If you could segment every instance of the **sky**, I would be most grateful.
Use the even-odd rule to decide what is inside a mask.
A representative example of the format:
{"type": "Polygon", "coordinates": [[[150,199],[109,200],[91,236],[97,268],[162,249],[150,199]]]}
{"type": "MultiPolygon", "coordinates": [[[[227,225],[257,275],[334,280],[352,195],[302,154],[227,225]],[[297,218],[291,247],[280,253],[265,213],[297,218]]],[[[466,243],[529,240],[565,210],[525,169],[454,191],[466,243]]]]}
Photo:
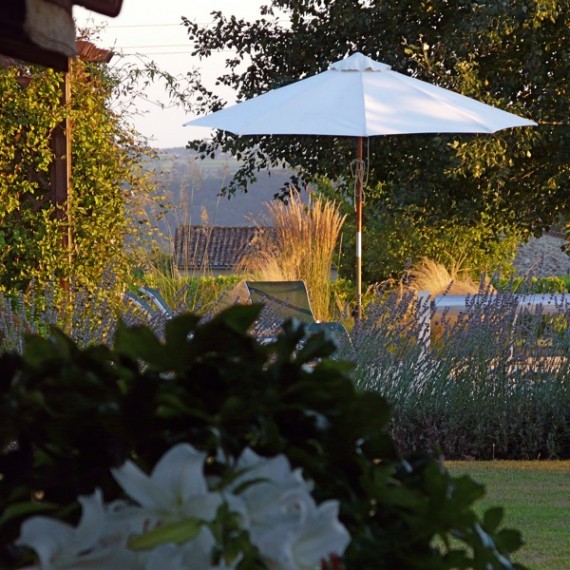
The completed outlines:
{"type": "MultiPolygon", "coordinates": [[[[211,11],[220,11],[253,20],[259,16],[259,6],[268,3],[261,0],[123,0],[122,12],[115,18],[105,17],[77,6],[73,13],[78,28],[104,26],[96,43],[100,47],[113,49],[124,54],[131,54],[134,62],[141,55],[151,59],[162,69],[174,75],[182,74],[194,68],[200,69],[207,81],[212,81],[223,69],[224,54],[208,60],[207,66],[198,58],[190,57],[191,45],[186,34],[186,29],[181,23],[181,16],[202,23],[212,22],[211,11]]],[[[183,146],[192,138],[201,138],[208,135],[208,129],[184,127],[183,123],[194,117],[177,108],[162,109],[158,104],[142,100],[137,103],[137,109],[146,114],[134,120],[134,125],[141,134],[147,137],[152,145],[158,148],[178,147],[183,146]]],[[[164,90],[154,87],[148,93],[148,99],[166,101],[164,90]]],[[[233,101],[233,93],[221,91],[227,101],[233,101]]]]}

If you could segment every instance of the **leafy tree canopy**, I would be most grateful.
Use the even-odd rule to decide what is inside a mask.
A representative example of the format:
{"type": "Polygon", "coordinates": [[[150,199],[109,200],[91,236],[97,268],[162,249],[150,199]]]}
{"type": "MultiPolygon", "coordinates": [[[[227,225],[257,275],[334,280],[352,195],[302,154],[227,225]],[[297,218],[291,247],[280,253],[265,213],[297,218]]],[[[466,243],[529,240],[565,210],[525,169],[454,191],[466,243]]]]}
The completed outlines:
{"type": "MultiPolygon", "coordinates": [[[[537,121],[540,127],[508,130],[492,135],[422,135],[399,137],[376,137],[369,139],[368,201],[365,210],[365,227],[399,225],[401,217],[412,217],[416,224],[436,230],[441,223],[481,229],[481,235],[496,242],[516,230],[522,235],[539,234],[561,214],[567,214],[569,201],[569,59],[567,35],[570,24],[570,2],[564,1],[501,0],[468,2],[429,0],[397,2],[334,0],[330,1],[274,0],[262,9],[260,18],[252,23],[214,11],[214,25],[205,26],[184,19],[195,53],[206,58],[218,50],[232,51],[226,62],[226,73],[218,78],[219,83],[236,89],[240,101],[325,70],[329,64],[357,50],[397,70],[537,121]]],[[[245,164],[227,190],[244,189],[259,169],[269,168],[272,161],[281,160],[297,167],[305,180],[324,175],[333,180],[350,180],[349,164],[354,152],[354,141],[327,137],[237,137],[219,131],[211,141],[192,144],[205,154],[219,148],[235,153],[245,164]]],[[[203,113],[217,109],[224,103],[202,83],[196,82],[197,112],[203,113]]]]}

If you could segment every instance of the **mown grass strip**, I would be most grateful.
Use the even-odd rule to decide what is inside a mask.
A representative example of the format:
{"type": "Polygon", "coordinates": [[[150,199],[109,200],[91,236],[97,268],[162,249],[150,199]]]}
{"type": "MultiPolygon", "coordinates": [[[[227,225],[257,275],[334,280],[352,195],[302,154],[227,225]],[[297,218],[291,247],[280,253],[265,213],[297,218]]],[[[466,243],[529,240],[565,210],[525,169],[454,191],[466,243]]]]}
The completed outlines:
{"type": "Polygon", "coordinates": [[[505,526],[516,528],[521,531],[526,542],[525,546],[515,555],[515,560],[534,570],[568,570],[570,566],[570,461],[449,461],[447,466],[453,475],[466,474],[486,485],[487,491],[486,497],[478,503],[478,508],[483,509],[493,506],[503,506],[505,510],[505,526]]]}

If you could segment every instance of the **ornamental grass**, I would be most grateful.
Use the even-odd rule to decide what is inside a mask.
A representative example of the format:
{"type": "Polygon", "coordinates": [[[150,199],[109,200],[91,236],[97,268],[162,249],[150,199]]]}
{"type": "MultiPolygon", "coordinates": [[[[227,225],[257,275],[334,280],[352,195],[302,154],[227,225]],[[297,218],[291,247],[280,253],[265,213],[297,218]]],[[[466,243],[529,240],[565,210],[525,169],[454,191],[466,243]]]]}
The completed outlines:
{"type": "Polygon", "coordinates": [[[274,241],[265,248],[257,250],[254,255],[244,261],[244,269],[258,280],[304,280],[307,287],[313,311],[318,320],[331,320],[331,285],[330,274],[336,245],[346,216],[341,215],[338,204],[319,196],[313,197],[308,205],[304,204],[298,191],[292,191],[287,203],[275,200],[266,206],[275,231],[274,241]]]}

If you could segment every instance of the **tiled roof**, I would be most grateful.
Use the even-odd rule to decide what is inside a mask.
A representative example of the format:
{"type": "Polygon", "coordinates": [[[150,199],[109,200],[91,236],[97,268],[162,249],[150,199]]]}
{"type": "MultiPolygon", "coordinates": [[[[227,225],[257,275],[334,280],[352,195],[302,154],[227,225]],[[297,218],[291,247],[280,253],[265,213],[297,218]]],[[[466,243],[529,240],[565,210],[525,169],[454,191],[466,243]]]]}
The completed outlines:
{"type": "Polygon", "coordinates": [[[267,227],[232,227],[210,226],[190,226],[186,225],[175,228],[174,262],[179,270],[207,269],[233,269],[242,260],[244,256],[263,244],[264,238],[272,236],[274,232],[273,228],[267,227]]]}
{"type": "Polygon", "coordinates": [[[87,62],[102,62],[109,63],[115,53],[111,50],[98,47],[90,41],[82,39],[76,39],[76,47],[79,58],[87,62]]]}
{"type": "MultiPolygon", "coordinates": [[[[84,39],[76,39],[76,49],[79,58],[87,62],[102,62],[109,63],[115,53],[111,50],[97,47],[96,45],[89,41],[84,39]]],[[[25,66],[23,61],[12,57],[0,54],[0,68],[7,69],[14,67],[20,68],[25,72],[25,66]]]]}

